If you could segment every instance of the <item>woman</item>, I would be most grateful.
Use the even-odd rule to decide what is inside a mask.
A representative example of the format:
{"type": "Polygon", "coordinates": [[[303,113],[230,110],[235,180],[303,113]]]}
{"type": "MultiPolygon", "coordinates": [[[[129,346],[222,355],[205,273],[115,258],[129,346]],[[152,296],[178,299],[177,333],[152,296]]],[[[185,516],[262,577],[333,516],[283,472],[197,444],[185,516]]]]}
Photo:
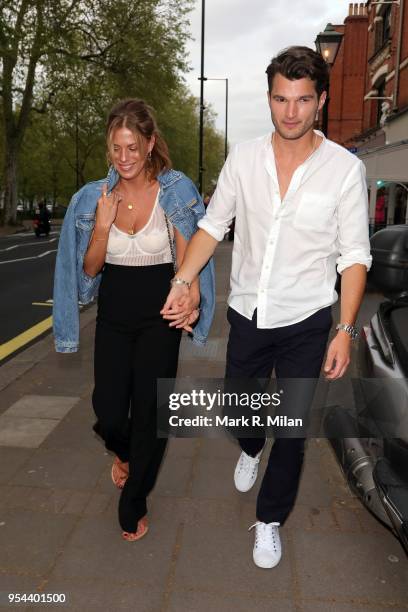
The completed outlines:
{"type": "Polygon", "coordinates": [[[198,219],[205,213],[201,199],[191,181],[181,173],[172,170],[167,147],[158,130],[150,108],[141,100],[130,99],[119,102],[110,113],[107,126],[107,151],[112,167],[107,180],[88,184],[73,198],[64,221],[57,258],[54,298],[54,329],[57,350],[68,353],[78,347],[78,322],[70,323],[73,307],[67,312],[67,304],[79,298],[82,302],[91,300],[100,282],[95,343],[95,383],[93,405],[97,418],[94,429],[103,439],[107,449],[116,454],[112,469],[112,480],[122,490],[119,505],[119,520],[125,540],[134,541],[144,536],[148,531],[146,498],[154,485],[166,445],[166,439],[156,437],[156,379],[176,377],[179,346],[182,329],[192,332],[194,340],[200,344],[205,341],[214,311],[214,272],[212,263],[204,268],[198,281],[191,286],[191,295],[163,320],[160,311],[167,295],[170,282],[179,282],[173,276],[182,259],[189,239],[196,229],[198,219]],[[200,315],[199,323],[192,330],[192,326],[200,315]],[[72,292],[69,277],[74,287],[72,292]]]}

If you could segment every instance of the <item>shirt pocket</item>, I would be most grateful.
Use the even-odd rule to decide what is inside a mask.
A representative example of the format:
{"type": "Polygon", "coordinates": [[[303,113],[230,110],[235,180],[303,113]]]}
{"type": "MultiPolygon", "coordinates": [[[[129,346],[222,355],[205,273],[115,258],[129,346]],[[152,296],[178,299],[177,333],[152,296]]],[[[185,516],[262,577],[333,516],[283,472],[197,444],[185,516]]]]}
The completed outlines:
{"type": "Polygon", "coordinates": [[[332,233],[337,225],[336,214],[336,207],[337,203],[335,198],[331,195],[326,195],[316,192],[310,192],[302,195],[297,205],[294,220],[294,228],[311,231],[332,233]]]}

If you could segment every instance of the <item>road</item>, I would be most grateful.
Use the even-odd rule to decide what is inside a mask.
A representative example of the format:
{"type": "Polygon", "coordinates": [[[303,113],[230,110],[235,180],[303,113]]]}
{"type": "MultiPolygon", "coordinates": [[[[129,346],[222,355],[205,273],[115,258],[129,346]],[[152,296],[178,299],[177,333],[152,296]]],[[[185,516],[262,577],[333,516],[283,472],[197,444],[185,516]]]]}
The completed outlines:
{"type": "Polygon", "coordinates": [[[51,325],[50,321],[52,302],[53,274],[60,230],[52,230],[48,237],[36,238],[33,233],[29,232],[0,238],[0,285],[1,289],[0,312],[0,363],[43,333],[50,329],[51,325]]]}

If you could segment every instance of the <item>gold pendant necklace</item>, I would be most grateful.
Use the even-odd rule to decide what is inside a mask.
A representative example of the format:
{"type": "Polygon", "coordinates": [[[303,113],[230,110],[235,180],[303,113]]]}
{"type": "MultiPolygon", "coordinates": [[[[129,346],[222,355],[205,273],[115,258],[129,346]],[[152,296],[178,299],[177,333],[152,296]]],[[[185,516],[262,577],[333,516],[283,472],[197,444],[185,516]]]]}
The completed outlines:
{"type": "Polygon", "coordinates": [[[128,204],[127,208],[130,210],[132,210],[134,205],[132,204],[128,204]]]}

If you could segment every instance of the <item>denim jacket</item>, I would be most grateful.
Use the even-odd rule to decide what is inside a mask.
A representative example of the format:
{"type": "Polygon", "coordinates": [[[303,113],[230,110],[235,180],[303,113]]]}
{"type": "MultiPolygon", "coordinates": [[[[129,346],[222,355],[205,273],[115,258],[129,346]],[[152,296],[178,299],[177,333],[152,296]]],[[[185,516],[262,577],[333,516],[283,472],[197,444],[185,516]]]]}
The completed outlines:
{"type": "MultiPolygon", "coordinates": [[[[83,269],[83,261],[95,223],[95,213],[98,200],[101,194],[103,184],[108,184],[108,192],[112,190],[119,178],[112,166],[106,179],[88,183],[73,196],[64,219],[60,237],[55,270],[53,304],[53,328],[56,351],[64,353],[77,352],[79,345],[79,301],[83,304],[89,303],[96,297],[101,279],[101,273],[94,277],[88,276],[83,269]]],[[[194,184],[181,172],[170,170],[162,173],[157,177],[160,185],[159,202],[169,220],[183,236],[186,240],[190,240],[197,228],[197,221],[204,215],[205,211],[201,198],[194,184]]],[[[215,310],[215,278],[213,261],[211,259],[200,272],[200,290],[201,296],[200,317],[193,331],[193,340],[196,344],[203,345],[207,338],[215,310]]]]}

